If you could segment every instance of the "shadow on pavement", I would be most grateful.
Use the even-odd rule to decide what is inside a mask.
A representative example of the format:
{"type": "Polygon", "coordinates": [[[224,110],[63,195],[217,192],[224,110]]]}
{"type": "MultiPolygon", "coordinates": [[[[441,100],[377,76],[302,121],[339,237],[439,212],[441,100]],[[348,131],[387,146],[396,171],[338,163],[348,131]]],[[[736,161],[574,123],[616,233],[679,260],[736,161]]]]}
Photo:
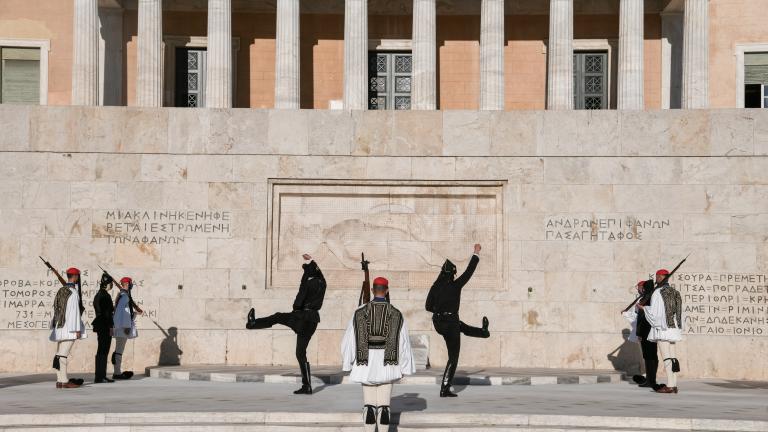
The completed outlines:
{"type": "Polygon", "coordinates": [[[31,374],[29,375],[23,375],[10,377],[0,378],[0,389],[23,385],[43,383],[46,382],[56,383],[56,374],[31,374]]]}
{"type": "Polygon", "coordinates": [[[427,401],[423,398],[419,397],[419,393],[404,393],[404,394],[391,398],[391,423],[388,430],[390,432],[394,432],[398,431],[398,426],[400,422],[402,412],[423,411],[427,410],[427,401]]]}
{"type": "Polygon", "coordinates": [[[768,381],[756,381],[734,380],[728,380],[723,382],[709,382],[705,384],[709,385],[722,388],[733,389],[745,389],[749,390],[762,389],[768,389],[768,381]]]}

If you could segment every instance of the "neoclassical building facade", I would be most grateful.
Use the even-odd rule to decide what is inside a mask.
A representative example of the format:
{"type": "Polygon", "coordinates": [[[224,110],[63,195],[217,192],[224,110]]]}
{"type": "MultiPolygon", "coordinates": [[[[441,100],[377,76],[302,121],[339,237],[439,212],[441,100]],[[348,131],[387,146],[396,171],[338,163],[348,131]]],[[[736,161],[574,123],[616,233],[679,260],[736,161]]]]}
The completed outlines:
{"type": "Polygon", "coordinates": [[[768,31],[760,13],[760,0],[217,0],[0,0],[0,48],[3,61],[1,101],[46,104],[334,109],[469,109],[492,110],[545,109],[648,109],[723,107],[763,107],[768,105],[768,31]]]}

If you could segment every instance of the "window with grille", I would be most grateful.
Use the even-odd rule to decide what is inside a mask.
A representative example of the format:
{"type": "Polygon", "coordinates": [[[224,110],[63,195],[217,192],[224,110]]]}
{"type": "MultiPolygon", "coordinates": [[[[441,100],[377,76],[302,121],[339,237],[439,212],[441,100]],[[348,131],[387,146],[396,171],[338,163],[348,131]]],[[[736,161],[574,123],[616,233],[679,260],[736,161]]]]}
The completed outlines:
{"type": "Polygon", "coordinates": [[[768,52],[755,52],[751,53],[745,53],[744,58],[744,81],[745,85],[744,92],[744,100],[746,108],[768,108],[768,52]]]}
{"type": "Polygon", "coordinates": [[[40,104],[40,48],[26,48],[0,47],[0,103],[17,104],[40,104]]]}
{"type": "Polygon", "coordinates": [[[179,107],[205,107],[205,77],[207,54],[205,48],[177,48],[176,54],[175,85],[175,101],[174,106],[179,107]]]}
{"type": "Polygon", "coordinates": [[[412,59],[411,53],[375,52],[370,52],[369,57],[369,110],[384,110],[388,109],[403,110],[409,110],[411,105],[412,59]]]}
{"type": "Polygon", "coordinates": [[[607,52],[574,52],[574,107],[577,109],[608,109],[608,56],[607,52]]]}

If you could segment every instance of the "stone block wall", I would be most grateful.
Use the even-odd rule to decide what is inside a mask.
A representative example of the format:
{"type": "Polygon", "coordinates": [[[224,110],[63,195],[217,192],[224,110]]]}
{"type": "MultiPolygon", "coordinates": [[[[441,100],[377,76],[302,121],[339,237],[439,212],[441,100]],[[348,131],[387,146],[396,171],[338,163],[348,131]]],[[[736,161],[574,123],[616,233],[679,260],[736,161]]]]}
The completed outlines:
{"type": "MultiPolygon", "coordinates": [[[[100,274],[98,265],[138,280],[135,295],[149,315],[139,318],[140,337],[129,343],[125,358],[128,369],[164,363],[294,364],[294,335],[288,329],[245,331],[244,316],[251,306],[261,315],[289,310],[297,287],[301,252],[313,254],[327,274],[330,287],[309,355],[312,364],[339,365],[339,342],[360,291],[359,252],[367,252],[373,273],[393,279],[392,301],[403,310],[413,334],[429,334],[430,364],[440,367],[447,359],[444,347],[422,305],[443,258],[464,264],[476,240],[485,245],[477,275],[463,292],[462,319],[476,325],[487,314],[493,335],[489,340],[464,339],[463,366],[636,369],[640,349],[624,341],[622,331],[629,327],[618,312],[634,298],[633,285],[659,267],[672,267],[689,252],[691,257],[674,281],[684,296],[687,335],[678,352],[687,377],[768,378],[768,367],[762,360],[768,353],[768,242],[768,112],[756,110],[605,112],[379,112],[219,110],[0,106],[0,332],[4,346],[0,361],[4,371],[48,371],[55,346],[46,339],[56,281],[38,261],[41,254],[59,268],[75,265],[86,271],[85,298],[91,300],[100,274]]],[[[75,346],[71,361],[76,370],[91,370],[96,337],[75,346]]]]}

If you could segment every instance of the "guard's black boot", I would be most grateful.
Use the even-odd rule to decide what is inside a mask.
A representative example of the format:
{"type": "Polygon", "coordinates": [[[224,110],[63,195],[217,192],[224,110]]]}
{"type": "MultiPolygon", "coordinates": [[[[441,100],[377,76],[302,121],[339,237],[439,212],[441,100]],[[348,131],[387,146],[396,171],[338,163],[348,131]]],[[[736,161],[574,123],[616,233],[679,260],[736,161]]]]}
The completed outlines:
{"type": "Polygon", "coordinates": [[[248,329],[254,329],[256,328],[255,323],[256,318],[255,317],[255,309],[251,308],[247,316],[247,320],[246,327],[248,329]]]}
{"type": "Polygon", "coordinates": [[[488,328],[489,328],[489,322],[488,318],[484,316],[482,320],[482,328],[485,335],[485,337],[489,337],[490,335],[488,328]]]}
{"type": "Polygon", "coordinates": [[[454,393],[450,390],[452,383],[453,377],[453,373],[455,373],[455,369],[451,363],[449,362],[446,366],[441,384],[440,397],[457,397],[458,395],[454,393]]]}
{"type": "Polygon", "coordinates": [[[308,362],[300,363],[300,368],[302,376],[302,387],[294,392],[294,394],[303,394],[310,395],[312,394],[311,379],[311,375],[310,366],[308,362]]]}

